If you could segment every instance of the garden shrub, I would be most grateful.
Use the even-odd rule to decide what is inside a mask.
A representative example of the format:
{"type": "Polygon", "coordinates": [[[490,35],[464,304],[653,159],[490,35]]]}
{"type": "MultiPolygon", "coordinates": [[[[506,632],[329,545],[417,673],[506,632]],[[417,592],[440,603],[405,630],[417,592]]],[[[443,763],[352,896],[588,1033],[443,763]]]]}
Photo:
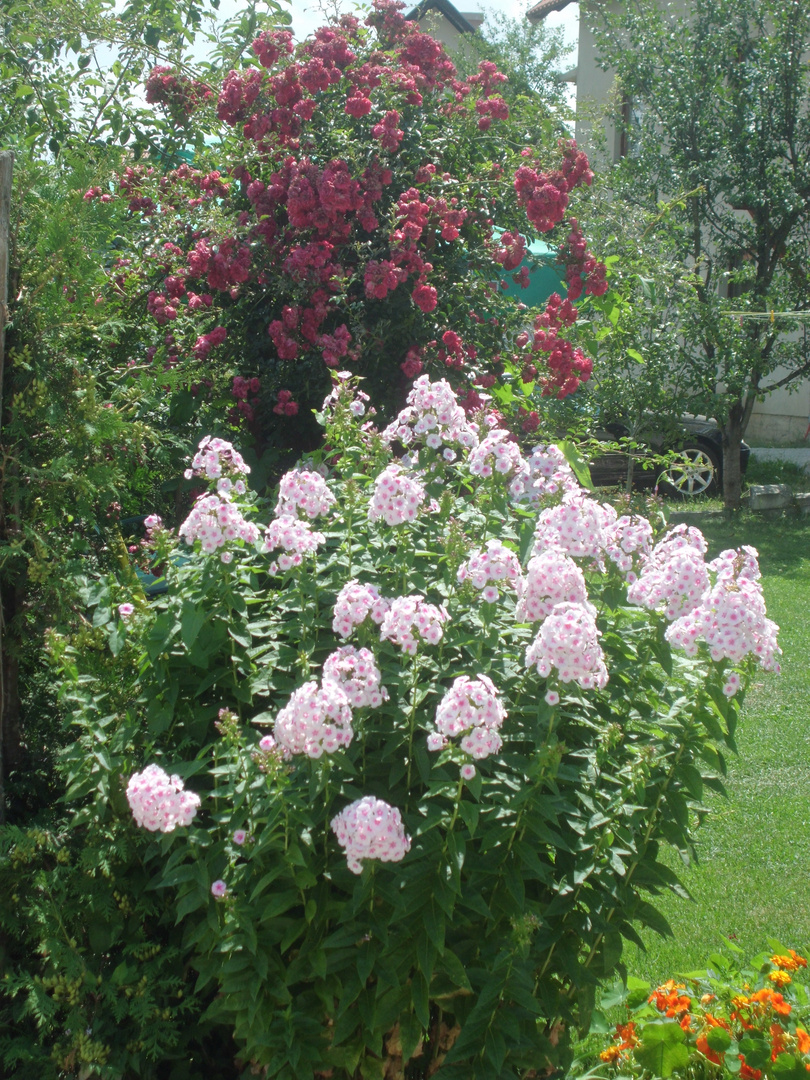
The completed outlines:
{"type": "MultiPolygon", "coordinates": [[[[742,950],[726,939],[726,946],[734,955],[712,954],[707,970],[673,978],[654,989],[635,979],[631,990],[616,988],[627,1014],[616,1026],[613,1042],[598,1055],[604,1064],[588,1074],[634,1076],[651,1073],[661,1077],[739,1077],[743,1080],[786,1078],[801,1080],[810,1068],[810,995],[805,976],[808,960],[772,939],[768,950],[746,962],[742,950]]],[[[616,992],[605,1000],[615,1003],[616,992]]]]}
{"type": "Polygon", "coordinates": [[[569,394],[590,375],[591,361],[564,338],[582,291],[600,293],[607,287],[603,267],[588,250],[575,214],[578,191],[593,178],[585,154],[559,136],[543,105],[526,98],[508,104],[500,92],[505,78],[489,59],[463,80],[440,44],[402,16],[400,2],[376,0],[365,24],[348,15],[295,47],[288,31],[263,31],[252,44],[257,65],[226,74],[217,101],[224,136],[209,158],[166,171],[142,164],[127,168],[110,194],[97,185],[85,193],[88,201],[121,198],[134,215],[126,249],[111,271],[111,297],[150,316],[153,343],[132,358],[183,377],[174,394],[174,411],[200,412],[204,423],[246,425],[262,450],[272,446],[311,450],[321,437],[310,417],[329,389],[330,369],[347,368],[362,376],[373,402],[388,418],[399,409],[413,380],[422,370],[450,379],[473,408],[492,385],[530,428],[540,420],[532,396],[569,394]],[[535,264],[526,259],[527,239],[541,233],[557,246],[569,285],[569,300],[525,315],[499,285],[511,277],[527,286],[535,264]]]}
{"type": "Polygon", "coordinates": [[[587,1027],[599,981],[622,971],[622,945],[645,926],[669,932],[654,898],[682,886],[662,857],[667,845],[689,856],[706,786],[719,791],[745,685],[755,664],[777,667],[776,627],[765,617],[754,550],[724,553],[709,564],[699,531],[617,514],[582,490],[558,448],[540,445],[525,459],[493,413],[464,414],[447,382],[418,378],[403,412],[381,432],[357,380],[341,371],[321,412],[327,447],[282,478],[269,526],[241,456],[222,439],[204,439],[187,473],[202,493],[177,537],[151,518],[146,548],[166,570],[168,591],[148,605],[112,579],[87,583],[88,623],[79,636],[51,639],[77,738],[61,762],[74,817],[65,852],[22,859],[31,837],[9,838],[0,878],[19,900],[2,924],[30,953],[7,981],[19,1042],[35,1039],[64,1072],[84,1066],[86,1075],[157,1075],[162,1060],[189,1077],[205,1073],[204,1044],[212,1031],[234,1039],[244,1074],[274,1077],[533,1077],[567,1065],[575,1032],[587,1027]],[[72,876],[73,898],[88,878],[92,921],[71,904],[66,934],[51,903],[53,875],[72,876]],[[67,1040],[64,1031],[92,1033],[92,1049],[67,1040]],[[54,981],[68,974],[72,991],[57,995],[54,981]],[[134,959],[144,953],[156,966],[140,973],[134,959]]]}

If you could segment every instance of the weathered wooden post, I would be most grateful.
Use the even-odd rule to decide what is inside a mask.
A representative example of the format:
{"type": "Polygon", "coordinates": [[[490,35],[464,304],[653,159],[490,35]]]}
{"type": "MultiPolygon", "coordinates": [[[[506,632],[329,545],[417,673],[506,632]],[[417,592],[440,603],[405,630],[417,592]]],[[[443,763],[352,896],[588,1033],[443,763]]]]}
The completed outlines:
{"type": "MultiPolygon", "coordinates": [[[[7,321],[10,236],[10,220],[11,198],[14,154],[3,150],[0,154],[0,429],[2,428],[3,408],[3,387],[5,368],[5,326],[7,321]]],[[[5,650],[5,630],[2,603],[0,603],[0,823],[5,821],[6,802],[5,797],[5,777],[6,763],[4,750],[6,719],[5,650]]]]}

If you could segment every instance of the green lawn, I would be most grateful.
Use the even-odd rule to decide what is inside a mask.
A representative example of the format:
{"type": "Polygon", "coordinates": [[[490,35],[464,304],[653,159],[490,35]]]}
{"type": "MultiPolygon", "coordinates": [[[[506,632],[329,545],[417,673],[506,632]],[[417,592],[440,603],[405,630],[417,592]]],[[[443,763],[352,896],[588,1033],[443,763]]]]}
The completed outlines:
{"type": "Polygon", "coordinates": [[[660,902],[675,934],[666,941],[648,933],[646,953],[631,947],[626,955],[630,973],[657,982],[677,972],[703,967],[709,954],[721,947],[721,935],[732,937],[750,954],[764,948],[766,936],[777,936],[785,945],[801,949],[810,945],[810,521],[803,519],[762,520],[744,512],[732,522],[715,513],[690,520],[706,534],[712,556],[724,548],[750,544],[759,549],[768,614],[779,624],[783,674],[758,676],[747,696],[738,735],[739,756],[729,761],[728,799],[708,797],[713,812],[699,832],[699,864],[683,869],[682,879],[694,898],[693,904],[668,895],[660,902]]]}

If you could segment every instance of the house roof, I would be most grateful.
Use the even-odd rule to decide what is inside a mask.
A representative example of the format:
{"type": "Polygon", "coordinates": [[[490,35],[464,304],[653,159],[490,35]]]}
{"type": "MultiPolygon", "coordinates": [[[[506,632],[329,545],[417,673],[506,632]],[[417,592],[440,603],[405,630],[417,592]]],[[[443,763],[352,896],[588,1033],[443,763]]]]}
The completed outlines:
{"type": "Polygon", "coordinates": [[[476,27],[467,20],[449,0],[420,0],[422,1],[405,16],[408,20],[417,21],[431,10],[435,10],[441,14],[461,33],[471,33],[475,32],[476,27]]]}
{"type": "Polygon", "coordinates": [[[574,0],[539,0],[539,2],[533,5],[526,13],[526,18],[531,22],[538,22],[552,12],[558,12],[568,7],[574,0]]]}

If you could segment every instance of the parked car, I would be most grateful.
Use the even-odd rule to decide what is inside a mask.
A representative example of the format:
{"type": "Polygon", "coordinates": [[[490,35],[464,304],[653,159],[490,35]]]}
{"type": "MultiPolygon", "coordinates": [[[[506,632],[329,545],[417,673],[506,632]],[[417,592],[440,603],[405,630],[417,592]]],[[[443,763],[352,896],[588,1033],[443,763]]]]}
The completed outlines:
{"type": "MultiPolygon", "coordinates": [[[[653,419],[633,441],[639,444],[639,449],[631,454],[634,460],[632,475],[633,486],[638,489],[658,488],[668,493],[685,497],[718,494],[722,491],[722,436],[715,421],[686,417],[677,422],[656,423],[653,419]],[[656,463],[655,456],[676,452],[678,456],[665,464],[656,463]]],[[[603,454],[594,456],[590,463],[591,477],[596,486],[626,486],[630,461],[630,453],[608,450],[603,454]]],[[[614,442],[630,437],[630,430],[618,423],[606,425],[595,433],[601,441],[614,442]]],[[[740,459],[741,474],[745,474],[751,450],[746,443],[742,443],[740,459]]]]}

